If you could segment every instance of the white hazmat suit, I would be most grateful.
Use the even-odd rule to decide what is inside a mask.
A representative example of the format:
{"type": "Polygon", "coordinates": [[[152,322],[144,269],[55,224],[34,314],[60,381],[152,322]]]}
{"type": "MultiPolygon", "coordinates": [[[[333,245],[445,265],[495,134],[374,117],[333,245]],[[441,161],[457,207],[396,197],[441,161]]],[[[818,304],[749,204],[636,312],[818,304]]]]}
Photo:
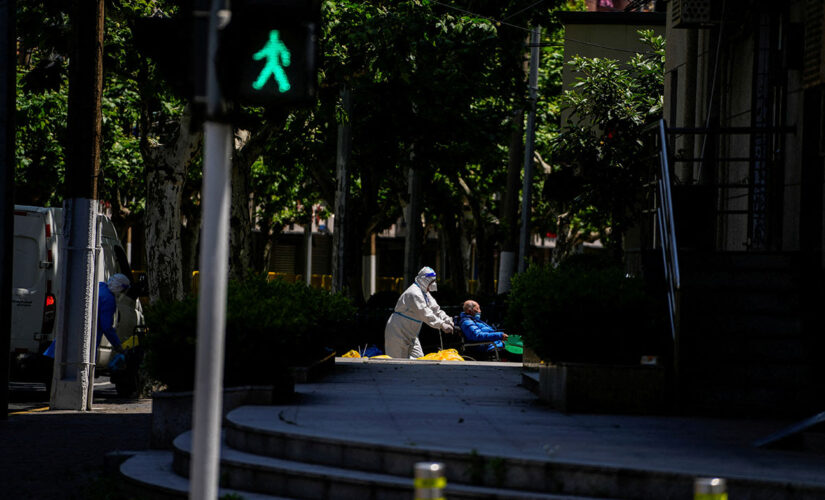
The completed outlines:
{"type": "Polygon", "coordinates": [[[436,273],[430,267],[424,267],[419,271],[414,283],[403,292],[398,300],[393,313],[390,317],[385,328],[385,346],[386,354],[393,358],[417,358],[424,355],[418,336],[423,322],[435,329],[441,329],[448,333],[453,331],[453,321],[447,314],[442,311],[434,298],[429,292],[436,290],[436,273]]]}

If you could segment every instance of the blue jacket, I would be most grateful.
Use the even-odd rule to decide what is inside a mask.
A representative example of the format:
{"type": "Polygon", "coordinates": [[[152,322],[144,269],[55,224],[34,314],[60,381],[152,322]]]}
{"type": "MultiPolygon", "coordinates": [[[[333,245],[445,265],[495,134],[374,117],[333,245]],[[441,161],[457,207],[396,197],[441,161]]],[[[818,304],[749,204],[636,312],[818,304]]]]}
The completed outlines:
{"type": "Polygon", "coordinates": [[[476,319],[472,316],[462,312],[460,315],[460,327],[465,339],[469,342],[492,342],[485,349],[490,351],[497,347],[501,348],[505,347],[502,341],[503,337],[503,332],[497,331],[489,325],[480,320],[476,319]]]}
{"type": "Polygon", "coordinates": [[[114,317],[117,310],[117,303],[114,295],[104,282],[99,282],[99,289],[97,323],[97,338],[96,342],[98,346],[102,337],[104,334],[111,344],[115,347],[121,346],[121,342],[113,325],[114,321],[114,317]]]}

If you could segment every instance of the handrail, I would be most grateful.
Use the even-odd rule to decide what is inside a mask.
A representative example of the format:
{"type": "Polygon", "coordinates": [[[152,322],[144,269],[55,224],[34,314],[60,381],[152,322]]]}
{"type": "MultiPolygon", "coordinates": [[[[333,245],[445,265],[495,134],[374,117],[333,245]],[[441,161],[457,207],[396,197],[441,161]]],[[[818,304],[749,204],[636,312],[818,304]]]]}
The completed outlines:
{"type": "Polygon", "coordinates": [[[681,286],[679,265],[678,250],[676,239],[675,224],[673,213],[673,204],[671,186],[670,169],[668,157],[666,122],[662,119],[659,123],[660,159],[660,170],[657,183],[658,187],[659,201],[657,205],[657,218],[659,241],[662,251],[665,278],[667,283],[668,305],[669,315],[672,337],[676,340],[676,320],[678,304],[676,295],[681,286]]]}

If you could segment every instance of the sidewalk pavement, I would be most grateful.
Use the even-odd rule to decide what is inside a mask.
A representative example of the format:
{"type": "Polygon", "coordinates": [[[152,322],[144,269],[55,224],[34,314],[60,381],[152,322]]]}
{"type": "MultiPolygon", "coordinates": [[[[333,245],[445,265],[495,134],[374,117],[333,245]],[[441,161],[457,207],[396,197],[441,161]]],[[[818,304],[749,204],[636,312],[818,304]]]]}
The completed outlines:
{"type": "Polygon", "coordinates": [[[109,452],[129,450],[142,450],[148,448],[151,418],[151,399],[119,399],[112,385],[100,391],[96,388],[91,412],[48,411],[48,394],[28,396],[30,409],[10,413],[6,420],[0,420],[0,500],[86,500],[90,498],[90,488],[103,472],[105,456],[109,452]]]}
{"type": "MultiPolygon", "coordinates": [[[[541,460],[558,463],[627,468],[733,479],[753,479],[803,487],[825,488],[825,457],[804,453],[756,449],[751,443],[787,426],[788,421],[697,418],[691,417],[564,414],[544,405],[521,384],[521,364],[505,363],[441,362],[349,359],[337,358],[335,371],[318,382],[298,385],[299,402],[279,407],[253,406],[240,408],[246,420],[261,428],[283,428],[284,424],[295,432],[355,441],[431,449],[461,450],[492,456],[541,460]]],[[[102,401],[89,413],[43,411],[10,416],[8,421],[0,422],[0,498],[40,498],[59,499],[84,498],[76,488],[87,483],[102,467],[106,452],[147,448],[152,401],[102,401]]]]}
{"type": "Polygon", "coordinates": [[[318,382],[297,386],[302,398],[299,403],[278,408],[275,416],[272,407],[246,407],[243,412],[262,428],[290,423],[295,432],[377,443],[414,446],[426,449],[461,449],[494,456],[545,460],[554,462],[614,467],[715,477],[759,480],[801,486],[825,487],[825,456],[795,452],[757,449],[751,444],[785,427],[789,421],[700,418],[696,417],[565,414],[547,407],[521,385],[521,364],[512,363],[433,362],[415,361],[346,359],[337,358],[335,373],[318,382]]]}

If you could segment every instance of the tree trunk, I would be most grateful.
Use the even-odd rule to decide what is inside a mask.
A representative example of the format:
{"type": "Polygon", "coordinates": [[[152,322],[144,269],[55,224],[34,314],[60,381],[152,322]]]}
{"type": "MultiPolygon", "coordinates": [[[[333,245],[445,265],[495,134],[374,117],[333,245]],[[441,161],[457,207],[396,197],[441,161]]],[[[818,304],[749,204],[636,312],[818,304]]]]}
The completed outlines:
{"type": "Polygon", "coordinates": [[[351,259],[347,258],[352,252],[352,247],[347,244],[353,239],[347,235],[351,230],[349,200],[349,171],[348,166],[351,149],[351,118],[352,108],[351,91],[347,86],[341,92],[343,110],[346,114],[346,122],[338,124],[338,135],[336,169],[336,186],[334,202],[334,215],[332,278],[332,292],[350,294],[353,287],[347,276],[347,262],[351,259]]]}
{"type": "Polygon", "coordinates": [[[190,132],[191,111],[187,108],[181,116],[177,138],[173,143],[165,146],[149,146],[148,141],[143,141],[141,149],[146,167],[146,218],[145,239],[150,302],[182,299],[184,294],[182,264],[183,256],[181,241],[181,202],[189,166],[201,143],[202,132],[190,132]]]}
{"type": "Polygon", "coordinates": [[[263,153],[267,143],[281,126],[279,121],[283,118],[277,117],[274,120],[266,123],[253,132],[242,130],[237,131],[235,135],[235,150],[233,157],[231,176],[230,236],[229,278],[234,279],[241,279],[255,268],[253,256],[252,225],[254,212],[252,204],[250,183],[251,171],[252,166],[263,153]]]}
{"type": "Polygon", "coordinates": [[[501,243],[502,254],[510,257],[502,258],[500,265],[498,289],[499,293],[509,290],[509,281],[515,271],[516,255],[518,249],[519,227],[518,209],[520,203],[521,173],[523,161],[523,135],[524,131],[523,120],[524,114],[523,110],[518,110],[514,113],[509,145],[507,186],[504,197],[503,210],[500,218],[504,235],[504,239],[501,243]]]}
{"type": "MultiPolygon", "coordinates": [[[[251,165],[256,160],[250,155],[240,155],[235,153],[231,167],[231,181],[229,264],[229,279],[240,280],[252,267],[251,214],[249,197],[251,165]]],[[[248,143],[251,135],[248,131],[240,131],[236,133],[236,150],[241,149],[237,145],[240,144],[242,148],[248,143]]]]}
{"type": "Polygon", "coordinates": [[[476,243],[476,259],[478,270],[478,287],[476,291],[477,295],[481,296],[495,291],[494,282],[494,271],[495,267],[493,246],[488,233],[485,220],[479,200],[471,199],[470,205],[475,223],[473,235],[476,243]]]}
{"type": "Polygon", "coordinates": [[[460,227],[461,213],[456,214],[455,209],[452,212],[443,214],[442,221],[443,228],[441,230],[439,239],[444,249],[443,253],[446,257],[444,264],[446,273],[444,273],[451,284],[453,289],[458,293],[463,294],[467,294],[467,284],[462,247],[462,236],[463,232],[460,227]]]}
{"type": "MultiPolygon", "coordinates": [[[[182,216],[183,223],[181,230],[181,243],[183,256],[182,263],[182,273],[184,294],[189,294],[193,292],[193,272],[197,270],[198,262],[198,252],[202,223],[202,210],[200,204],[187,204],[182,206],[182,210],[189,208],[182,216]]],[[[200,185],[195,190],[191,185],[190,188],[184,192],[183,200],[199,196],[200,192],[200,185]]]]}
{"type": "Polygon", "coordinates": [[[410,286],[421,266],[421,242],[422,238],[421,215],[422,196],[423,196],[421,184],[421,174],[418,168],[410,167],[408,174],[408,192],[409,200],[405,209],[406,229],[404,267],[405,288],[410,286]]]}

